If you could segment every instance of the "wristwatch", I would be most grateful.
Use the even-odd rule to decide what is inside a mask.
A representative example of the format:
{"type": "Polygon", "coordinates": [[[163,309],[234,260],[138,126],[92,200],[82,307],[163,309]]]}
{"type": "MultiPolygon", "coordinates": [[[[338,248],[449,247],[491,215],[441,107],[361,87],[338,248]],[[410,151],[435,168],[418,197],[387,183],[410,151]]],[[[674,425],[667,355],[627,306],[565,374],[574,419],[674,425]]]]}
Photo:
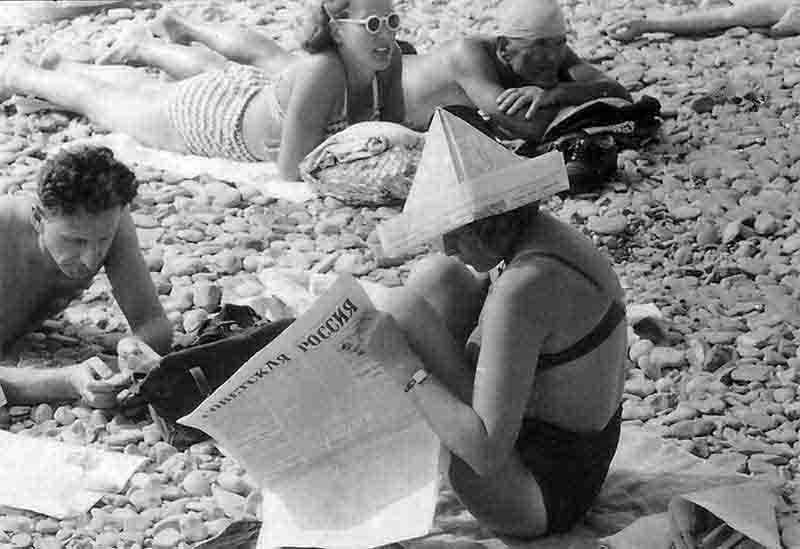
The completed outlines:
{"type": "Polygon", "coordinates": [[[418,369],[412,376],[406,385],[404,389],[405,392],[409,392],[412,388],[425,382],[429,376],[429,372],[423,369],[418,369]]]}

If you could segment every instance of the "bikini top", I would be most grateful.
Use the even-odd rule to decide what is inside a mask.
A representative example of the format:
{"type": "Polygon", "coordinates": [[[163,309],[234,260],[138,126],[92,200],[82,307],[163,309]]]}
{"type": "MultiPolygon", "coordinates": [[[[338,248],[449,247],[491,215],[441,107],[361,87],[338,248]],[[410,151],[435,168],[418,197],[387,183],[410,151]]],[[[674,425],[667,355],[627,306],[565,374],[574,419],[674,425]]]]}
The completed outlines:
{"type": "MultiPolygon", "coordinates": [[[[326,127],[326,135],[329,136],[339,132],[345,129],[350,125],[348,116],[349,108],[349,96],[347,87],[345,85],[345,94],[342,112],[338,118],[330,121],[326,127]]],[[[382,108],[380,94],[380,88],[377,77],[373,78],[372,84],[373,100],[373,110],[370,121],[380,120],[382,108]]]]}
{"type": "MultiPolygon", "coordinates": [[[[573,361],[588,354],[601,345],[614,331],[621,322],[625,319],[626,311],[625,305],[618,299],[614,299],[604,315],[591,331],[578,341],[562,351],[554,353],[540,353],[538,358],[537,369],[544,371],[573,361]]],[[[578,265],[554,253],[535,250],[531,250],[521,253],[513,259],[515,260],[521,257],[536,256],[550,258],[563,264],[580,274],[599,290],[603,291],[602,286],[588,273],[578,265]]]]}
{"type": "MultiPolygon", "coordinates": [[[[329,121],[325,129],[325,134],[326,138],[347,128],[350,124],[348,115],[349,111],[349,92],[345,85],[345,93],[342,111],[339,116],[329,121]]],[[[372,99],[373,109],[370,121],[380,120],[382,108],[380,93],[380,88],[377,76],[374,76],[372,83],[373,101],[372,99]]],[[[274,107],[282,122],[286,118],[286,113],[277,98],[273,92],[274,107]]],[[[279,79],[284,75],[280,75],[279,79]]]]}

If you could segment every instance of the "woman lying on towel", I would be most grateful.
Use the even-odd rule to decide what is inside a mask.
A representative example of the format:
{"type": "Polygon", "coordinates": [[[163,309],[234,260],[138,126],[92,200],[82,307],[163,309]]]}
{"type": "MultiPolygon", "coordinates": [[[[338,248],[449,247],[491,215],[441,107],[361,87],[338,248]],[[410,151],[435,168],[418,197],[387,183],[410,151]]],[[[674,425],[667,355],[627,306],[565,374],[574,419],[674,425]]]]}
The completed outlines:
{"type": "MultiPolygon", "coordinates": [[[[359,339],[358,349],[396,366],[390,371],[452,454],[448,478],[465,507],[483,524],[499,534],[526,538],[567,531],[585,514],[601,489],[620,436],[622,390],[625,377],[626,331],[623,290],[609,261],[581,233],[530,203],[532,195],[543,199],[553,192],[534,190],[545,181],[552,188],[555,180],[566,186],[566,171],[554,178],[554,159],[560,156],[557,152],[479,173],[472,178],[496,186],[503,183],[511,192],[494,204],[423,204],[414,220],[414,188],[399,219],[391,230],[378,229],[385,250],[389,248],[383,235],[403,233],[394,242],[433,238],[440,233],[446,256],[433,254],[418,264],[404,287],[377,304],[384,311],[359,339]],[[459,226],[452,219],[463,219],[467,208],[475,221],[459,226]],[[518,184],[522,178],[530,182],[526,191],[518,184]]],[[[451,195],[435,190],[446,184],[439,169],[426,198],[463,196],[456,188],[451,195]]],[[[475,131],[479,139],[499,147],[475,131]]],[[[415,186],[426,180],[418,176],[415,186]]]]}
{"type": "Polygon", "coordinates": [[[787,36],[800,34],[800,0],[703,0],[700,11],[691,11],[681,15],[661,14],[653,14],[643,18],[629,18],[612,25],[607,32],[609,36],[621,41],[631,41],[646,33],[668,33],[684,36],[696,36],[740,26],[751,28],[757,27],[768,28],[773,36],[787,36]]]}
{"type": "Polygon", "coordinates": [[[0,66],[0,97],[14,93],[31,94],[83,115],[107,129],[129,134],[148,146],[172,151],[243,161],[276,161],[282,178],[298,180],[298,163],[326,137],[356,122],[379,119],[400,122],[404,118],[403,96],[400,82],[401,56],[394,39],[400,23],[390,0],[316,0],[312,5],[302,47],[311,55],[293,56],[278,48],[273,41],[254,31],[224,33],[228,41],[220,41],[216,50],[226,52],[226,57],[202,49],[169,44],[141,43],[142,51],[150,51],[149,61],[179,80],[172,82],[160,81],[128,67],[106,67],[70,62],[57,55],[44,56],[41,68],[20,57],[7,58],[0,66]]]}

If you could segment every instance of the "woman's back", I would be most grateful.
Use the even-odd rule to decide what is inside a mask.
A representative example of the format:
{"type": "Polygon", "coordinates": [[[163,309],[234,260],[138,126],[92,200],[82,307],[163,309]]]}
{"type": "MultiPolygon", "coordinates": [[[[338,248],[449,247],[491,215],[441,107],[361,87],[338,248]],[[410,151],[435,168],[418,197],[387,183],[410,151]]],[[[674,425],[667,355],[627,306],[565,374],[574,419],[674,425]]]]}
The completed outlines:
{"type": "Polygon", "coordinates": [[[624,382],[627,335],[624,317],[624,293],[610,263],[594,246],[590,240],[569,226],[546,214],[540,212],[527,233],[529,237],[521,244],[507,268],[516,271],[515,276],[519,283],[546,290],[532,297],[531,307],[547,308],[552,323],[539,351],[536,378],[526,414],[575,431],[589,431],[601,429],[618,407],[624,382]],[[562,356],[562,360],[544,360],[546,355],[562,356]],[[570,353],[579,342],[585,343],[577,353],[570,353]]]}

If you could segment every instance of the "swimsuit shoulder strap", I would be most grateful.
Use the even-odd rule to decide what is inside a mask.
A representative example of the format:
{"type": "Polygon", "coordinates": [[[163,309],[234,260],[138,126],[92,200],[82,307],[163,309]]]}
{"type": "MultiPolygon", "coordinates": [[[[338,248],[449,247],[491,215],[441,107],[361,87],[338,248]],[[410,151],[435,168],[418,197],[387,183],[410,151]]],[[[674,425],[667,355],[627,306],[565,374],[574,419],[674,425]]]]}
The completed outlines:
{"type": "MultiPolygon", "coordinates": [[[[589,333],[566,349],[559,352],[539,355],[537,369],[546,370],[559,365],[571,362],[591,352],[605,341],[613,332],[626,315],[625,305],[618,299],[613,299],[608,309],[602,318],[589,333]]],[[[545,257],[560,262],[580,274],[601,292],[605,291],[599,283],[584,269],[575,263],[555,253],[537,250],[528,250],[517,255],[514,259],[533,256],[545,257]]]]}
{"type": "Polygon", "coordinates": [[[380,84],[377,75],[373,79],[372,83],[373,97],[373,107],[372,120],[380,120],[382,112],[382,106],[380,88],[380,84]]]}
{"type": "Polygon", "coordinates": [[[541,370],[546,370],[562,364],[568,363],[588,354],[602,344],[625,318],[626,314],[626,308],[619,300],[614,299],[601,320],[588,334],[566,349],[559,352],[539,355],[537,367],[541,370]]]}
{"type": "Polygon", "coordinates": [[[348,87],[345,81],[343,106],[341,114],[340,113],[341,120],[344,120],[345,122],[349,122],[349,92],[348,87]]]}

